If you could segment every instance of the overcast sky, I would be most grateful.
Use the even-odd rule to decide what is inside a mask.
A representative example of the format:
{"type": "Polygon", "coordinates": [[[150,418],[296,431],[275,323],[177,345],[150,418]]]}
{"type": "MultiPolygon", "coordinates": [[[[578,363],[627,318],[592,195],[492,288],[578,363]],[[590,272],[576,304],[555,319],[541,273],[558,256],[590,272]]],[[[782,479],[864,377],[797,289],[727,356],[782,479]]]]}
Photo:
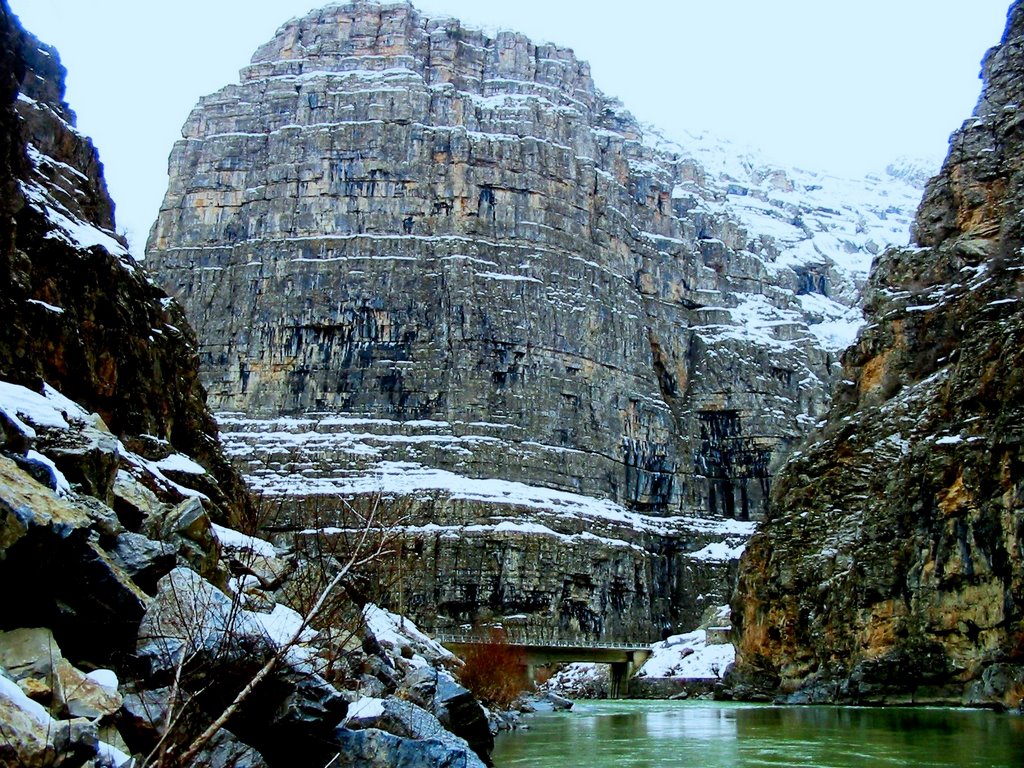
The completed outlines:
{"type": "MultiPolygon", "coordinates": [[[[414,4],[429,15],[453,15],[474,26],[518,29],[534,39],[568,46],[589,63],[599,89],[620,99],[641,121],[655,124],[669,137],[701,129],[758,148],[777,162],[847,174],[878,170],[900,156],[942,159],[949,135],[972,111],[980,89],[979,64],[986,49],[999,41],[1010,0],[640,0],[630,3],[599,0],[419,0],[414,4]]],[[[8,0],[28,30],[58,49],[69,71],[67,99],[79,118],[79,128],[96,140],[115,202],[119,228],[128,234],[135,252],[140,252],[166,187],[166,159],[187,115],[199,97],[237,80],[238,71],[283,22],[318,5],[317,0],[8,0]]]]}

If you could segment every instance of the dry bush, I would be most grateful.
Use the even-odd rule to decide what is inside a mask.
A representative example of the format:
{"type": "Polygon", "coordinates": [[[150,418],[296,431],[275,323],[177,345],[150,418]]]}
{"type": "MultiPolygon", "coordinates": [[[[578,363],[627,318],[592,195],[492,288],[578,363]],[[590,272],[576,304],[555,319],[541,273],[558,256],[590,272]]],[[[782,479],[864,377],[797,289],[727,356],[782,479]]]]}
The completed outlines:
{"type": "Polygon", "coordinates": [[[507,710],[519,695],[527,689],[525,658],[522,649],[510,644],[504,629],[490,628],[488,632],[488,642],[468,645],[463,654],[464,665],[458,672],[459,682],[474,693],[476,697],[486,704],[507,710]]]}

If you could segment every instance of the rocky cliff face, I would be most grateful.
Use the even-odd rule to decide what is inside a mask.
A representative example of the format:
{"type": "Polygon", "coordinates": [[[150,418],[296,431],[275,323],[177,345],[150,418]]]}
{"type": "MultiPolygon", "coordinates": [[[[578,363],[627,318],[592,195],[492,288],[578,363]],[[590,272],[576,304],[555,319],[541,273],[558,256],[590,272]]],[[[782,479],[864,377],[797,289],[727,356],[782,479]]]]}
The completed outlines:
{"type": "Polygon", "coordinates": [[[56,765],[108,767],[134,765],[372,765],[371,746],[412,766],[451,763],[482,768],[492,741],[482,706],[448,672],[458,662],[400,618],[329,592],[331,611],[309,614],[310,604],[338,569],[342,551],[284,552],[225,525],[251,524],[252,503],[222,451],[197,375],[194,337],[178,305],[151,282],[114,233],[113,209],[94,147],[74,126],[74,115],[63,101],[63,71],[56,52],[21,29],[4,0],[0,0],[0,301],[0,664],[0,765],[33,768],[56,765]],[[264,676],[236,714],[203,745],[193,740],[262,669],[264,676]],[[345,719],[348,702],[368,698],[357,715],[345,719]]]}
{"type": "Polygon", "coordinates": [[[180,309],[135,264],[114,231],[113,206],[102,178],[102,167],[91,141],[74,128],[74,114],[63,100],[64,71],[54,50],[11,25],[6,49],[12,59],[5,71],[3,129],[7,142],[2,169],[4,227],[0,247],[0,310],[5,318],[0,331],[0,379],[39,390],[43,382],[100,416],[115,434],[133,442],[138,435],[150,435],[155,442],[165,441],[201,461],[217,479],[210,490],[225,513],[238,519],[246,513],[247,499],[236,471],[225,461],[195,368],[196,341],[180,309]]]}
{"type": "Polygon", "coordinates": [[[693,579],[685,595],[672,593],[699,553],[724,565],[765,510],[771,478],[787,449],[824,413],[842,329],[857,321],[856,294],[872,252],[900,237],[915,192],[890,178],[859,185],[867,205],[833,204],[838,183],[725,157],[706,141],[682,147],[662,139],[594,87],[588,67],[568,50],[504,31],[491,38],[452,19],[429,19],[405,3],[359,3],[328,6],[284,25],[241,72],[241,82],[200,100],[171,155],[169,189],[148,245],[147,258],[198,328],[203,376],[215,408],[223,411],[228,447],[264,494],[314,501],[319,511],[340,509],[339,496],[370,490],[431,497],[412,534],[462,536],[466,556],[438,555],[435,572],[463,575],[420,593],[424,604],[459,604],[441,621],[468,622],[482,613],[537,613],[549,629],[603,636],[617,623],[579,617],[623,613],[623,623],[643,632],[684,619],[724,594],[693,579]],[[502,556],[527,560],[532,547],[549,547],[561,553],[545,579],[528,576],[502,556]],[[714,542],[704,518],[721,523],[714,542]]]}
{"type": "Polygon", "coordinates": [[[1024,263],[1022,254],[1023,144],[1019,109],[1024,69],[1024,7],[1018,2],[1011,7],[1004,39],[984,57],[984,90],[973,115],[951,139],[950,152],[940,174],[930,182],[914,226],[918,247],[888,251],[875,264],[867,294],[868,326],[843,358],[844,374],[826,425],[787,465],[776,482],[772,517],[753,539],[743,559],[733,621],[741,626],[739,673],[746,682],[793,694],[792,699],[861,702],[939,702],[1017,706],[1024,695],[1024,524],[1021,438],[1024,263]]]}

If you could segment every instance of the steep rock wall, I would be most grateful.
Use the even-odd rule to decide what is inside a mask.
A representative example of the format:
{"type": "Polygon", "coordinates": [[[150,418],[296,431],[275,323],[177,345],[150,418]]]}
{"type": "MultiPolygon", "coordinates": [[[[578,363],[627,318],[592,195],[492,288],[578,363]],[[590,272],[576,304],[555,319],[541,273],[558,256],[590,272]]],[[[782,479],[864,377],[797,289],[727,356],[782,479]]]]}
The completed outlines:
{"type": "MultiPolygon", "coordinates": [[[[459,498],[465,485],[489,479],[534,488],[609,500],[621,514],[646,514],[682,531],[693,515],[744,521],[763,518],[772,475],[785,452],[824,413],[837,347],[814,330],[850,313],[862,275],[843,261],[852,252],[862,262],[900,232],[897,195],[877,210],[832,208],[816,184],[742,162],[711,172],[699,158],[704,144],[685,149],[662,139],[594,87],[588,67],[568,50],[505,31],[492,37],[448,19],[428,19],[406,3],[331,5],[285,24],[241,72],[241,81],[199,101],[171,155],[168,192],[148,243],[147,258],[198,328],[203,375],[215,408],[226,412],[229,448],[263,492],[313,500],[321,511],[332,499],[377,482],[379,490],[459,498]]],[[[487,519],[538,523],[530,514],[504,508],[491,497],[478,510],[487,519]]],[[[572,534],[578,518],[554,516],[552,534],[572,534]]],[[[686,536],[683,550],[700,551],[706,543],[686,536]]]]}
{"type": "Polygon", "coordinates": [[[0,322],[0,449],[5,467],[0,514],[0,575],[11,588],[3,596],[0,630],[36,623],[54,627],[61,642],[80,651],[85,646],[98,658],[118,653],[135,640],[131,624],[139,619],[139,596],[106,571],[117,534],[125,530],[111,508],[115,506],[135,530],[144,515],[136,506],[155,493],[168,506],[202,494],[211,515],[224,522],[251,517],[252,507],[240,476],[225,457],[197,375],[195,339],[179,307],[139,269],[114,231],[113,205],[107,193],[96,149],[74,126],[74,114],[63,100],[65,73],[56,51],[23,30],[5,4],[0,6],[4,63],[0,97],[0,322]],[[74,514],[67,510],[73,488],[87,499],[74,514]],[[49,539],[42,521],[70,516],[64,530],[55,522],[49,539]],[[103,547],[90,536],[103,529],[103,547]],[[154,467],[161,462],[169,469],[166,475],[154,467]]]}
{"type": "Polygon", "coordinates": [[[1021,439],[1024,264],[1022,253],[1022,139],[1019,108],[1024,70],[1024,7],[1013,4],[1002,43],[985,55],[983,92],[972,117],[953,135],[943,171],[929,183],[914,229],[919,247],[887,251],[875,265],[867,295],[868,327],[844,357],[844,379],[825,427],[783,470],[775,488],[773,516],[754,537],[742,561],[739,585],[733,601],[734,621],[741,626],[738,673],[746,683],[794,694],[794,701],[923,702],[1018,705],[1024,693],[1024,525],[1021,439]]]}
{"type": "Polygon", "coordinates": [[[92,142],[75,129],[75,115],[64,101],[64,71],[56,51],[20,29],[7,9],[5,50],[13,59],[4,67],[2,128],[4,139],[0,177],[2,187],[0,245],[0,379],[38,391],[44,382],[89,410],[98,413],[113,432],[127,440],[143,434],[167,442],[204,463],[217,479],[217,501],[229,516],[245,515],[249,503],[237,471],[225,460],[196,370],[196,340],[180,308],[139,269],[114,231],[114,209],[102,177],[102,166],[92,142]]]}

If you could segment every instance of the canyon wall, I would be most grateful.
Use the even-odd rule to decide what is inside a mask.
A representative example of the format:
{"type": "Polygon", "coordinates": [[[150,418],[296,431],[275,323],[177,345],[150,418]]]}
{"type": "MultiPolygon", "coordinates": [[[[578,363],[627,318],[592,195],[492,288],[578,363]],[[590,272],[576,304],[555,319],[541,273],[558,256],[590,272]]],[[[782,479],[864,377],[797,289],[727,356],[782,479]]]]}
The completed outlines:
{"type": "Polygon", "coordinates": [[[748,688],[787,693],[792,701],[839,701],[855,703],[936,703],[1017,706],[1024,695],[1024,524],[1021,431],[1024,420],[1022,378],[1024,199],[1020,105],[1024,67],[1024,9],[1018,1],[1010,10],[1004,39],[983,60],[983,91],[974,113],[952,137],[949,154],[939,175],[930,181],[913,229],[917,247],[888,250],[874,266],[866,296],[868,326],[843,358],[843,374],[826,425],[783,469],[774,488],[773,512],[746,550],[733,603],[734,622],[741,630],[737,679],[748,688]]]}
{"type": "Polygon", "coordinates": [[[74,114],[64,100],[64,71],[56,51],[23,30],[5,0],[0,2],[0,404],[0,766],[244,765],[253,767],[372,764],[367,754],[401,755],[403,764],[485,766],[493,742],[482,706],[447,671],[458,662],[405,619],[322,590],[334,573],[300,553],[281,551],[236,529],[254,524],[252,502],[222,450],[198,377],[195,338],[178,305],[154,284],[115,233],[112,207],[94,144],[76,130],[74,114]],[[308,595],[331,597],[331,610],[312,612],[308,595]],[[348,719],[348,703],[363,697],[375,705],[348,719]],[[201,733],[223,713],[208,742],[201,733]],[[242,706],[232,714],[224,709],[234,700],[242,706]]]}
{"type": "Polygon", "coordinates": [[[4,100],[0,211],[4,224],[0,237],[0,313],[0,380],[38,390],[45,383],[103,419],[112,432],[142,450],[138,435],[149,435],[158,452],[174,446],[206,465],[215,481],[209,490],[226,515],[238,519],[247,513],[249,502],[238,473],[224,457],[196,370],[196,340],[180,308],[137,266],[114,229],[113,207],[102,176],[102,166],[91,140],[75,129],[75,116],[64,100],[64,70],[55,51],[11,23],[7,48],[12,60],[4,69],[4,100]]]}
{"type": "MultiPolygon", "coordinates": [[[[283,25],[242,71],[240,81],[200,100],[170,156],[168,190],[147,246],[147,259],[167,289],[182,302],[200,337],[201,372],[233,456],[259,492],[341,513],[340,497],[377,490],[405,497],[430,496],[408,530],[421,538],[432,524],[467,539],[469,566],[443,555],[427,571],[494,587],[457,600],[466,610],[419,620],[462,623],[486,612],[519,615],[516,591],[538,592],[532,612],[546,627],[604,637],[611,625],[577,620],[568,594],[602,615],[624,600],[636,606],[633,632],[688,620],[726,595],[726,572],[754,521],[765,517],[771,479],[786,453],[824,413],[840,350],[860,321],[856,301],[872,254],[903,237],[916,190],[891,176],[850,183],[762,165],[696,137],[684,147],[664,139],[595,88],[588,66],[567,49],[504,31],[491,36],[448,18],[428,18],[406,3],[353,3],[326,7],[283,25]],[[507,583],[486,566],[516,547],[529,551],[538,535],[562,554],[553,561],[554,582],[507,583]],[[669,586],[696,563],[717,563],[718,587],[695,580],[678,595],[669,586]],[[616,561],[627,559],[598,579],[586,576],[599,562],[616,561]],[[649,547],[645,530],[674,541],[649,547]]],[[[433,593],[418,586],[425,606],[433,593]]]]}

